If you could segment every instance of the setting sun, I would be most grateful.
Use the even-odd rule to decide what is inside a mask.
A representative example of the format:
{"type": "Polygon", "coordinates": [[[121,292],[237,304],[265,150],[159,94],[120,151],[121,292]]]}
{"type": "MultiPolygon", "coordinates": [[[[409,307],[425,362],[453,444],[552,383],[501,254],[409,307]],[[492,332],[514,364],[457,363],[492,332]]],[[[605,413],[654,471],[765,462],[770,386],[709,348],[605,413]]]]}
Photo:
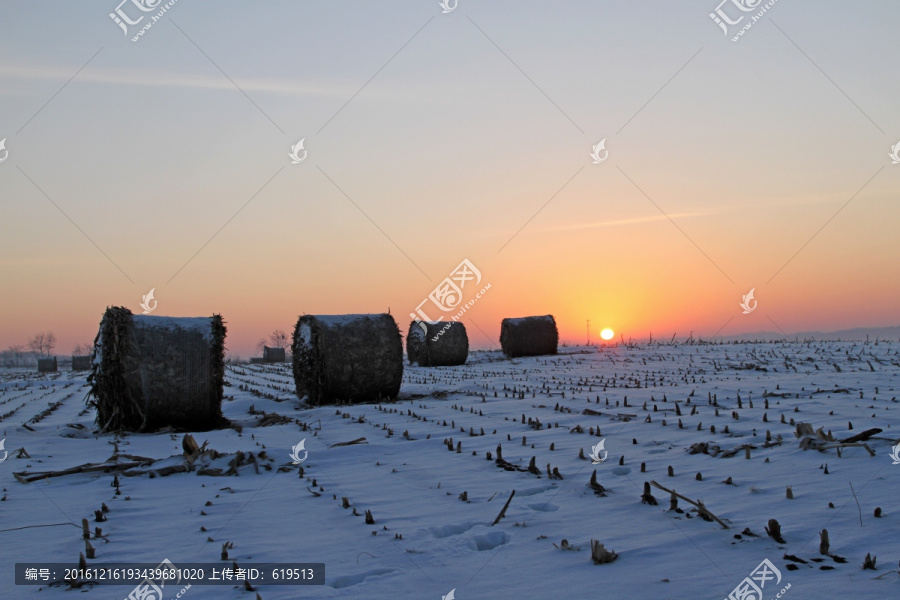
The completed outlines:
{"type": "Polygon", "coordinates": [[[601,338],[605,340],[609,340],[613,338],[614,334],[613,330],[608,328],[601,330],[601,338]]]}

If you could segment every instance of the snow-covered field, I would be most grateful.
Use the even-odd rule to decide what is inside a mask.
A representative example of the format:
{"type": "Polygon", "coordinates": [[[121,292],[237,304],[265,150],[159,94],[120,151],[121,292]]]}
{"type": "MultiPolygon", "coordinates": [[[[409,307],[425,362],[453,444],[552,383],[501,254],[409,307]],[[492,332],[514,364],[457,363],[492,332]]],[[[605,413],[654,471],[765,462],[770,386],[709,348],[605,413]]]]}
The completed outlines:
{"type": "MultiPolygon", "coordinates": [[[[193,586],[181,595],[185,600],[322,598],[438,600],[453,590],[455,599],[723,599],[766,558],[781,572],[781,582],[767,581],[762,598],[806,598],[900,598],[900,464],[892,464],[891,447],[900,442],[900,344],[881,343],[798,343],[562,348],[559,356],[509,360],[496,352],[473,352],[464,367],[426,369],[407,366],[397,402],[309,409],[298,404],[289,365],[229,366],[223,411],[235,428],[192,434],[224,457],[203,456],[192,472],[181,472],[183,432],[96,436],[83,373],[41,375],[20,370],[0,372],[0,430],[8,456],[0,465],[0,553],[3,557],[0,598],[126,598],[134,586],[37,587],[13,585],[13,562],[75,562],[85,549],[80,521],[89,520],[96,557],[87,564],[135,562],[216,563],[324,562],[325,586],[193,586]],[[839,440],[876,427],[884,430],[858,447],[801,450],[793,423],[808,423],[839,440]],[[119,463],[138,463],[128,474],[120,473],[118,496],[112,472],[92,471],[21,482],[14,477],[102,462],[117,454],[119,463]],[[728,526],[702,519],[685,499],[671,512],[669,492],[653,487],[658,506],[640,502],[644,483],[652,481],[697,501],[728,526]],[[591,561],[591,538],[619,554],[613,563],[595,565],[591,561]],[[304,439],[308,457],[299,467],[291,464],[290,449],[304,439]],[[598,465],[584,458],[602,438],[608,457],[598,465]],[[766,535],[769,518],[780,522],[784,544],[766,535]],[[831,556],[819,554],[819,530],[828,529],[831,556]],[[244,456],[233,475],[202,474],[228,471],[238,451],[244,456]],[[876,570],[861,569],[866,553],[877,556],[876,570]],[[588,486],[594,471],[605,496],[588,486]],[[515,489],[505,517],[492,524],[515,489]],[[695,443],[708,443],[707,452],[689,453],[695,443]],[[103,503],[109,508],[102,523],[94,520],[103,503]],[[220,560],[223,544],[229,542],[228,561],[220,560]],[[141,466],[139,457],[165,460],[141,466]],[[362,437],[366,443],[331,447],[362,437]],[[496,463],[498,445],[507,468],[496,463]],[[538,473],[526,470],[533,456],[538,473]],[[562,477],[548,477],[548,466],[562,477]]],[[[166,600],[181,590],[169,587],[166,600]]]]}

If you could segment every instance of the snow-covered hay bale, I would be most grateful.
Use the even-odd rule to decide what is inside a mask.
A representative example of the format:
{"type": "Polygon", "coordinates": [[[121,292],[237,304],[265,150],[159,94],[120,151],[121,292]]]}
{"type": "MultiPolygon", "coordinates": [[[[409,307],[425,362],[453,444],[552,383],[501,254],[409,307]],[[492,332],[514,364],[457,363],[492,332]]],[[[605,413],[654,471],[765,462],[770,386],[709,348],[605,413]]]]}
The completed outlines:
{"type": "Polygon", "coordinates": [[[91,358],[89,355],[85,356],[77,356],[73,355],[72,358],[72,367],[71,367],[73,371],[82,371],[91,369],[91,358]]]}
{"type": "Polygon", "coordinates": [[[146,431],[167,426],[196,430],[208,430],[225,424],[221,411],[223,392],[225,327],[221,316],[189,318],[175,318],[133,314],[125,307],[109,307],[103,316],[92,353],[92,371],[88,378],[91,388],[89,404],[97,408],[97,421],[102,431],[115,430],[146,431]]]}
{"type": "Polygon", "coordinates": [[[39,358],[37,363],[38,371],[39,373],[52,372],[57,372],[57,361],[56,357],[50,357],[48,358],[39,358]]]}
{"type": "Polygon", "coordinates": [[[268,363],[283,363],[286,359],[285,348],[276,348],[264,347],[263,352],[263,362],[268,363]]]}
{"type": "Polygon", "coordinates": [[[390,314],[358,314],[354,315],[302,315],[294,328],[292,349],[294,378],[298,397],[316,405],[338,402],[357,403],[395,398],[399,392],[403,370],[403,351],[400,330],[390,314]]]}
{"type": "Polygon", "coordinates": [[[469,345],[466,329],[462,323],[453,321],[430,323],[419,320],[411,321],[406,340],[407,355],[410,364],[417,363],[421,366],[452,366],[465,364],[467,358],[469,345]]]}
{"type": "Polygon", "coordinates": [[[502,320],[500,340],[503,353],[510,357],[530,356],[556,354],[558,346],[558,330],[553,315],[548,315],[517,318],[506,318],[502,320]]]}

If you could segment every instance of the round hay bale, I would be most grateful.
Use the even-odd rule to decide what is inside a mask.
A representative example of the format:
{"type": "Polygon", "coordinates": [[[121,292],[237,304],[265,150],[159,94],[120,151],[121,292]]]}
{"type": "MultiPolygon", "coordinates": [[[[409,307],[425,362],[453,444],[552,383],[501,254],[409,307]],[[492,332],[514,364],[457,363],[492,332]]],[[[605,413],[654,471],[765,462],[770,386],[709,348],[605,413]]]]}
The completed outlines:
{"type": "Polygon", "coordinates": [[[558,330],[553,315],[548,315],[517,318],[506,318],[502,320],[500,340],[502,350],[506,356],[511,357],[546,355],[552,355],[557,353],[558,343],[558,330]]]}
{"type": "Polygon", "coordinates": [[[285,348],[276,348],[264,347],[263,352],[263,362],[268,363],[283,363],[286,359],[285,348]]]}
{"type": "Polygon", "coordinates": [[[72,358],[72,367],[71,367],[73,371],[83,371],[91,369],[91,359],[90,355],[82,356],[73,355],[72,358]]]}
{"type": "Polygon", "coordinates": [[[357,314],[353,315],[302,315],[294,328],[292,350],[294,374],[297,396],[313,405],[341,402],[355,403],[395,398],[399,392],[403,370],[403,352],[401,334],[391,314],[357,314]]]}
{"type": "Polygon", "coordinates": [[[413,320],[410,325],[406,340],[407,355],[410,364],[417,363],[421,366],[452,366],[465,364],[467,358],[469,345],[466,329],[463,323],[451,321],[431,323],[418,320],[413,320]]]}
{"type": "Polygon", "coordinates": [[[38,373],[51,372],[57,372],[57,361],[56,357],[49,357],[45,358],[38,358],[38,373]]]}
{"type": "Polygon", "coordinates": [[[194,430],[208,430],[228,424],[221,414],[221,403],[223,395],[225,327],[221,316],[190,318],[175,318],[145,315],[133,315],[129,308],[109,307],[102,318],[91,358],[92,371],[88,378],[91,388],[89,404],[97,408],[97,421],[102,431],[115,430],[144,431],[170,426],[194,430]]]}

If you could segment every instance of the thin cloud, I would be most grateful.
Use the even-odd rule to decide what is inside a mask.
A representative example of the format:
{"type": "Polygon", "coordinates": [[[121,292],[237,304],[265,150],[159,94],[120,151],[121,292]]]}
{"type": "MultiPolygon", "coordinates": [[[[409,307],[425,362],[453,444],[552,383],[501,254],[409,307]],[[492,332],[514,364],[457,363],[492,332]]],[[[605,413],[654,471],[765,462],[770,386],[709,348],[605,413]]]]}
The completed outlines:
{"type": "MultiPolygon", "coordinates": [[[[777,201],[767,203],[718,206],[712,209],[688,212],[669,213],[668,217],[674,220],[714,216],[730,213],[753,211],[768,211],[781,208],[826,205],[833,204],[838,201],[833,198],[805,198],[785,202],[777,201]]],[[[660,214],[641,217],[562,225],[544,228],[545,231],[571,231],[620,226],[637,225],[668,220],[667,216],[660,214]]]]}
{"type": "MultiPolygon", "coordinates": [[[[88,83],[161,87],[176,87],[213,90],[234,91],[234,85],[227,79],[218,75],[204,75],[193,73],[177,73],[154,70],[143,70],[93,67],[78,74],[77,83],[88,83]]],[[[357,90],[351,82],[344,85],[272,78],[246,77],[239,77],[235,79],[243,89],[249,92],[262,92],[295,95],[345,98],[357,90]]],[[[72,76],[70,67],[44,65],[0,63],[0,77],[15,80],[33,81],[37,80],[56,81],[65,81],[72,76]]]]}
{"type": "MultiPolygon", "coordinates": [[[[567,231],[630,225],[669,220],[663,215],[652,215],[644,217],[638,217],[625,219],[602,221],[590,223],[582,223],[558,226],[547,228],[550,231],[567,231]]],[[[718,214],[725,211],[710,211],[706,212],[693,212],[673,213],[669,215],[672,219],[688,218],[718,214]]]]}

